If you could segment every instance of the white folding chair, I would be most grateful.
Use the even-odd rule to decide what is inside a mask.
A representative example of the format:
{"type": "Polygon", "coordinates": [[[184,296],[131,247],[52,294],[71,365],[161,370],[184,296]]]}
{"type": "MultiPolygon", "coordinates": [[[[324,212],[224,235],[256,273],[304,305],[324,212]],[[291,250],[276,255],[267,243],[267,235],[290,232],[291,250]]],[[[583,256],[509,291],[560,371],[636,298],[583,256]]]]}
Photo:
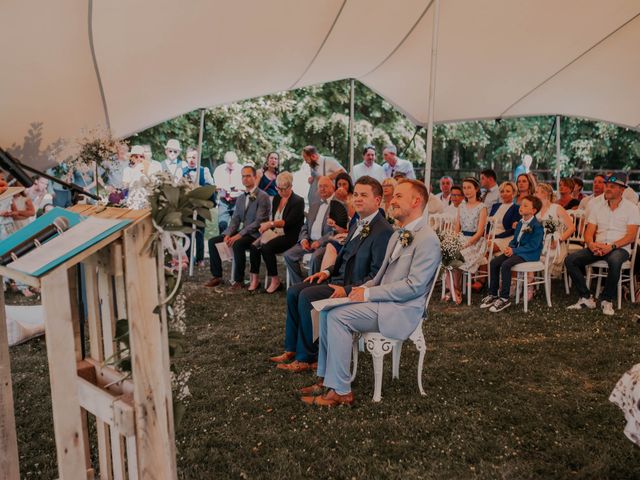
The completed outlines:
{"type": "MultiPolygon", "coordinates": [[[[524,301],[524,312],[528,313],[528,286],[544,285],[545,293],[548,307],[551,307],[551,278],[549,268],[551,254],[549,252],[550,245],[552,240],[552,235],[546,235],[544,241],[544,249],[543,247],[544,260],[528,262],[524,262],[514,266],[511,271],[517,273],[516,282],[516,296],[515,303],[519,303],[521,287],[524,287],[523,299],[524,301]],[[533,279],[529,283],[528,274],[533,272],[533,279]]],[[[510,281],[510,279],[503,279],[503,281],[510,281]]]]}
{"type": "MultiPolygon", "coordinates": [[[[622,265],[620,276],[618,280],[617,295],[617,308],[621,310],[622,296],[622,283],[629,283],[630,294],[632,303],[635,303],[635,287],[634,268],[640,234],[640,228],[638,228],[635,239],[631,247],[631,255],[629,260],[625,261],[622,265]]],[[[596,293],[597,298],[602,290],[602,278],[606,279],[608,275],[608,266],[606,261],[601,260],[587,266],[586,270],[587,274],[586,278],[587,286],[590,287],[591,279],[597,278],[596,293]]]]}
{"type": "MultiPolygon", "coordinates": [[[[373,357],[374,379],[374,388],[373,401],[378,403],[381,399],[383,365],[384,355],[392,351],[392,379],[398,379],[401,353],[403,340],[390,339],[377,332],[364,332],[360,334],[354,334],[352,351],[353,367],[351,381],[355,379],[357,373],[358,359],[358,346],[360,337],[363,339],[367,349],[373,357]]],[[[409,337],[416,347],[419,353],[417,372],[418,387],[422,396],[426,395],[422,383],[422,377],[426,345],[422,327],[423,323],[440,271],[439,265],[426,299],[424,314],[415,330],[409,337]]]]}
{"type": "MultiPolygon", "coordinates": [[[[487,282],[490,282],[490,270],[489,266],[493,257],[493,244],[495,240],[495,226],[496,222],[495,218],[488,219],[489,239],[487,243],[488,254],[487,261],[487,269],[484,273],[479,271],[472,273],[463,270],[463,280],[462,291],[467,293],[467,305],[471,305],[472,284],[475,279],[487,278],[487,282]]],[[[451,294],[455,296],[455,293],[451,294]]]]}

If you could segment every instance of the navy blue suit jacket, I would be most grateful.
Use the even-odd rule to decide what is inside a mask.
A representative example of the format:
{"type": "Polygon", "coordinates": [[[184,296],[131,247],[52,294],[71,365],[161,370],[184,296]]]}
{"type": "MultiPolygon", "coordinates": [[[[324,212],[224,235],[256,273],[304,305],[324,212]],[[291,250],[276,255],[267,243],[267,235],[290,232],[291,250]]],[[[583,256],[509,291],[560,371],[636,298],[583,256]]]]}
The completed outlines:
{"type": "MultiPolygon", "coordinates": [[[[344,253],[346,249],[342,248],[333,266],[328,269],[332,277],[328,282],[343,285],[348,294],[353,286],[359,286],[375,277],[383,262],[387,246],[394,229],[379,211],[370,223],[370,234],[363,239],[361,235],[352,241],[358,242],[355,254],[345,260],[344,253]],[[336,278],[341,266],[346,260],[344,278],[336,278]]],[[[351,226],[347,241],[352,237],[357,227],[357,222],[351,226]]]]}
{"type": "Polygon", "coordinates": [[[539,261],[543,247],[544,235],[544,229],[538,220],[534,216],[529,224],[531,231],[524,233],[518,242],[518,236],[523,224],[522,220],[519,221],[514,233],[514,237],[508,245],[513,249],[513,255],[517,255],[521,257],[526,261],[539,261]]]}

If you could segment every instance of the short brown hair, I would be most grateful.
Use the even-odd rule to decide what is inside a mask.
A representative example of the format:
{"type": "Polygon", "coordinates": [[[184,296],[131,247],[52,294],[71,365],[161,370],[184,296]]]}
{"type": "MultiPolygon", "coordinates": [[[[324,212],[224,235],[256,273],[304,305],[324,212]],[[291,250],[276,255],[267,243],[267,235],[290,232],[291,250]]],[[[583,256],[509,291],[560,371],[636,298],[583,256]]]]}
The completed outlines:
{"type": "Polygon", "coordinates": [[[427,205],[429,197],[429,193],[427,188],[425,184],[418,180],[403,178],[398,181],[398,185],[407,183],[411,184],[413,191],[418,194],[421,198],[423,202],[423,211],[427,205]]]}
{"type": "Polygon", "coordinates": [[[561,178],[559,183],[562,185],[566,186],[569,189],[573,191],[574,187],[575,187],[575,183],[573,179],[569,177],[563,177],[565,178],[561,178]]]}
{"type": "Polygon", "coordinates": [[[374,196],[381,197],[383,196],[383,191],[382,186],[379,181],[374,178],[366,175],[359,178],[355,183],[355,185],[369,185],[373,192],[374,196]]]}
{"type": "Polygon", "coordinates": [[[524,200],[522,201],[527,200],[531,202],[533,207],[536,211],[536,213],[540,212],[540,211],[542,207],[542,203],[540,199],[532,195],[528,195],[522,199],[524,200]]]}
{"type": "Polygon", "coordinates": [[[315,146],[309,145],[302,149],[302,151],[304,154],[309,156],[317,154],[318,152],[315,146]]]}

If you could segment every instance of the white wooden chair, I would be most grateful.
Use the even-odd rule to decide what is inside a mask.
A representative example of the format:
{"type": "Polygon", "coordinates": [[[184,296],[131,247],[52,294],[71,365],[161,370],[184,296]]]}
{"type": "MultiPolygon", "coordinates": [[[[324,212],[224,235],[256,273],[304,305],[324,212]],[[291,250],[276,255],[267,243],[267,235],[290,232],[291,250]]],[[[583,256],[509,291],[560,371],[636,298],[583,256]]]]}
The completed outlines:
{"type": "Polygon", "coordinates": [[[454,217],[444,214],[433,214],[429,216],[429,224],[435,232],[440,232],[448,230],[452,230],[454,226],[454,217]]]}
{"type": "MultiPolygon", "coordinates": [[[[635,287],[634,268],[640,234],[640,228],[638,228],[635,240],[632,245],[630,259],[624,262],[622,265],[620,276],[618,280],[617,297],[617,308],[621,310],[622,296],[622,283],[629,283],[630,294],[632,303],[635,303],[635,287]]],[[[606,279],[608,275],[608,266],[605,260],[601,260],[587,266],[586,271],[587,275],[586,278],[587,286],[590,287],[592,278],[597,278],[596,293],[597,298],[602,290],[602,278],[606,279]]]]}
{"type": "MultiPolygon", "coordinates": [[[[467,296],[467,305],[471,306],[472,290],[472,284],[474,279],[487,278],[487,282],[490,282],[490,270],[489,266],[493,257],[493,248],[488,248],[487,270],[483,273],[478,271],[474,273],[463,271],[462,290],[467,296]]],[[[489,230],[489,238],[487,242],[487,246],[492,245],[495,240],[495,219],[491,218],[487,223],[489,230]]],[[[452,292],[452,296],[455,296],[455,292],[452,292]]]]}
{"type": "MultiPolygon", "coordinates": [[[[567,254],[570,254],[584,248],[584,234],[586,227],[586,218],[584,210],[568,210],[567,212],[571,218],[576,228],[572,235],[566,240],[567,254]]],[[[563,264],[563,277],[566,295],[570,293],[570,289],[571,281],[566,270],[566,268],[563,264]]]]}
{"type": "Polygon", "coordinates": [[[544,247],[543,249],[544,259],[540,261],[526,262],[516,265],[512,268],[512,272],[517,272],[516,283],[516,296],[515,303],[519,303],[521,289],[524,287],[523,295],[524,307],[524,312],[528,313],[528,286],[543,285],[545,290],[545,294],[548,306],[552,307],[551,298],[551,278],[549,268],[551,254],[549,254],[549,250],[552,239],[552,235],[546,235],[544,241],[544,247]],[[533,272],[533,279],[529,283],[528,274],[533,272]]]}
{"type": "MultiPolygon", "coordinates": [[[[357,373],[358,359],[358,346],[360,337],[363,339],[367,349],[371,354],[373,358],[374,378],[374,388],[373,401],[378,403],[381,399],[383,367],[384,355],[392,351],[392,378],[395,379],[399,378],[399,370],[401,353],[403,341],[387,338],[378,332],[365,332],[363,333],[354,335],[352,354],[353,360],[353,367],[351,381],[355,379],[357,373]]],[[[422,383],[422,377],[425,353],[426,353],[426,344],[422,327],[424,318],[424,314],[417,327],[409,338],[414,344],[419,353],[417,372],[418,387],[422,396],[426,395],[422,383]]],[[[439,265],[437,270],[425,303],[425,315],[439,275],[441,267],[439,265]]]]}

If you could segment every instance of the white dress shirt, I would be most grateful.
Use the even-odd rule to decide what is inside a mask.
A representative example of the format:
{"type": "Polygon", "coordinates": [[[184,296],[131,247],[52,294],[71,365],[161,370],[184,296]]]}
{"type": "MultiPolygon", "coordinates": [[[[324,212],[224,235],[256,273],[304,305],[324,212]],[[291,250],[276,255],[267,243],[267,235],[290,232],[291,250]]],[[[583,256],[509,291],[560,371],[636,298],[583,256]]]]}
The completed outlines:
{"type": "Polygon", "coordinates": [[[331,200],[333,199],[333,195],[325,200],[319,200],[322,202],[319,208],[314,222],[311,227],[309,234],[312,241],[319,240],[322,236],[322,231],[323,221],[331,200]]]}
{"type": "Polygon", "coordinates": [[[221,165],[217,166],[213,175],[214,183],[217,188],[224,191],[223,198],[226,194],[235,199],[243,193],[244,187],[242,184],[242,179],[241,175],[242,165],[235,162],[231,164],[231,169],[226,162],[221,165]]]}
{"type": "Polygon", "coordinates": [[[367,167],[365,163],[363,162],[353,166],[352,178],[355,182],[361,177],[365,176],[369,176],[381,182],[383,181],[385,177],[384,168],[380,165],[374,162],[372,163],[371,167],[367,167]]]}

